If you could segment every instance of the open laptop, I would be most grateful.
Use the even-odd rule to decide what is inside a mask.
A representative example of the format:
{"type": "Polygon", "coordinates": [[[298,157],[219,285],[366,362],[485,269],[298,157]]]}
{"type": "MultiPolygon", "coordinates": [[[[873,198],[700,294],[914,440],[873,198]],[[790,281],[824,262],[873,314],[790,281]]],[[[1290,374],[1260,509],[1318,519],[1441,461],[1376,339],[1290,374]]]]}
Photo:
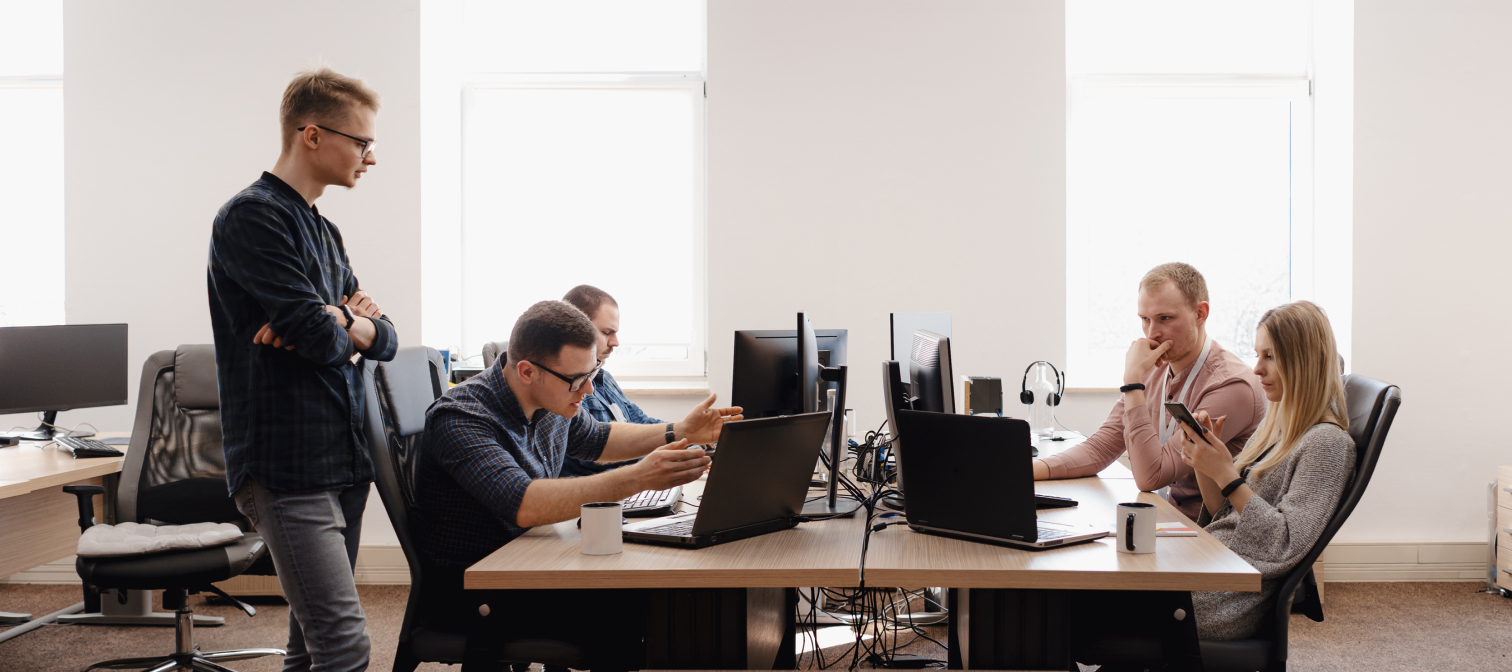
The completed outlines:
{"type": "Polygon", "coordinates": [[[903,482],[907,523],[915,531],[1038,550],[1098,539],[1109,534],[1107,527],[1061,524],[1037,519],[1031,454],[1033,447],[1027,422],[1018,419],[900,410],[896,412],[901,463],[907,465],[903,482]]]}
{"type": "Polygon", "coordinates": [[[830,412],[728,422],[722,428],[717,457],[708,475],[701,501],[693,512],[632,522],[621,528],[626,541],[700,548],[790,528],[797,524],[796,517],[802,512],[814,463],[830,421],[830,412]]]}

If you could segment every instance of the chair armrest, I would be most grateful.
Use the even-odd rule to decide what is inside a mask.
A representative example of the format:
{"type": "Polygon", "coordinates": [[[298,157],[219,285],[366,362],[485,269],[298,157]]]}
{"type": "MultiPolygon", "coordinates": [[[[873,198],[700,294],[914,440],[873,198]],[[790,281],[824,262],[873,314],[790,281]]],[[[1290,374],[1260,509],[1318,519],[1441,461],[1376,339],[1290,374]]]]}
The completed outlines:
{"type": "Polygon", "coordinates": [[[102,486],[92,485],[68,485],[63,487],[64,492],[75,495],[78,501],[79,515],[78,523],[82,532],[94,525],[93,496],[102,495],[106,492],[102,486]]]}

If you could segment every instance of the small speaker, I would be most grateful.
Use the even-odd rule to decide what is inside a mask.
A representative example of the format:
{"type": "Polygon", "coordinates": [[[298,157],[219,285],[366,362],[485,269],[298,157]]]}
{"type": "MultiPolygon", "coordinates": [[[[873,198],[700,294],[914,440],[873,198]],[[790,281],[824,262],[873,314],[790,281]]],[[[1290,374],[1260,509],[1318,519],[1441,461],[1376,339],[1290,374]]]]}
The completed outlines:
{"type": "Polygon", "coordinates": [[[997,377],[984,377],[964,376],[964,396],[966,400],[966,411],[967,415],[990,414],[1002,416],[1003,410],[1003,396],[1001,379],[997,377]]]}

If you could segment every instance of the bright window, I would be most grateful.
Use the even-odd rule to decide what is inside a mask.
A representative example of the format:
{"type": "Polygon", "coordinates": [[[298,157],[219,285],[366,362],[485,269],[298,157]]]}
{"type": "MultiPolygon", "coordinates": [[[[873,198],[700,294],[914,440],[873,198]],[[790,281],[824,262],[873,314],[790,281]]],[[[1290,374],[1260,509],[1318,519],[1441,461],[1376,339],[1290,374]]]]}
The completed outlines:
{"type": "Polygon", "coordinates": [[[704,154],[703,2],[479,2],[466,3],[465,76],[462,107],[461,346],[464,353],[478,352],[484,342],[506,339],[518,315],[534,301],[559,298],[575,284],[593,284],[615,296],[621,307],[621,347],[607,365],[618,375],[700,376],[704,374],[704,154]]]}
{"type": "Polygon", "coordinates": [[[1170,260],[1190,263],[1205,275],[1210,293],[1209,336],[1242,358],[1252,358],[1254,327],[1263,311],[1288,301],[1327,295],[1315,270],[1317,257],[1339,252],[1319,249],[1314,218],[1314,124],[1311,2],[1234,3],[1071,0],[1067,6],[1067,57],[1069,82],[1067,258],[1068,285],[1067,366],[1074,387],[1106,388],[1118,386],[1128,343],[1141,335],[1137,315],[1137,283],[1148,269],[1170,260]]]}
{"type": "Polygon", "coordinates": [[[5,203],[5,214],[0,217],[0,249],[5,251],[0,292],[0,326],[64,324],[64,247],[62,37],[62,2],[6,3],[0,11],[0,203],[5,203]]]}

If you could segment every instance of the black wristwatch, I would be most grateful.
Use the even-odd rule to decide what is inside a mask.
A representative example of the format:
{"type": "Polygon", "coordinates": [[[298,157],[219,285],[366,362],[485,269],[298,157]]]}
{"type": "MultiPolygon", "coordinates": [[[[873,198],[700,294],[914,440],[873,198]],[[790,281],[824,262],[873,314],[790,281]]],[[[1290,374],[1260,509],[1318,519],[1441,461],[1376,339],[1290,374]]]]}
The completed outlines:
{"type": "Polygon", "coordinates": [[[674,427],[674,423],[666,423],[665,440],[668,445],[675,441],[674,427]]]}
{"type": "Polygon", "coordinates": [[[1119,388],[1120,393],[1127,393],[1136,390],[1145,390],[1146,386],[1142,383],[1133,383],[1131,384],[1124,385],[1119,388]]]}
{"type": "Polygon", "coordinates": [[[354,326],[356,317],[349,305],[343,305],[339,307],[346,319],[346,323],[343,328],[349,331],[354,326]]]}

